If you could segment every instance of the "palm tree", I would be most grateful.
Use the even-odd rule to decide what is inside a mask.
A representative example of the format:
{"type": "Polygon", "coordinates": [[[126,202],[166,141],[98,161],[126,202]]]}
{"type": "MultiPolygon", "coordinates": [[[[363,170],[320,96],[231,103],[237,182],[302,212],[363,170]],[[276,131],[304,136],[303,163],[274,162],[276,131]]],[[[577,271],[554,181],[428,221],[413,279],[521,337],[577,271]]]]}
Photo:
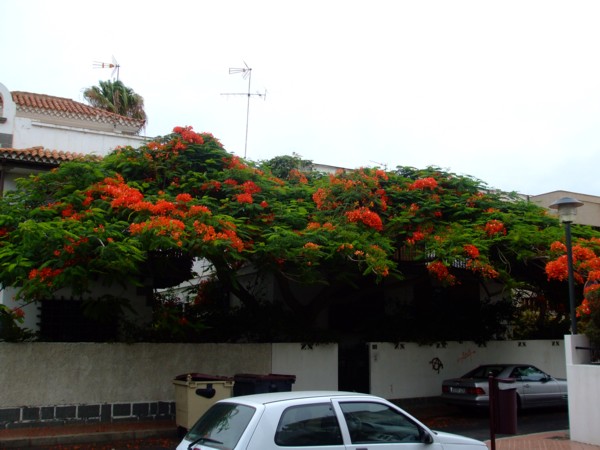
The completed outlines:
{"type": "Polygon", "coordinates": [[[127,117],[146,121],[147,117],[144,108],[144,100],[142,96],[136,93],[130,88],[126,86],[119,80],[114,81],[108,80],[106,81],[99,81],[99,86],[93,86],[84,90],[83,95],[87,102],[92,106],[127,117]]]}

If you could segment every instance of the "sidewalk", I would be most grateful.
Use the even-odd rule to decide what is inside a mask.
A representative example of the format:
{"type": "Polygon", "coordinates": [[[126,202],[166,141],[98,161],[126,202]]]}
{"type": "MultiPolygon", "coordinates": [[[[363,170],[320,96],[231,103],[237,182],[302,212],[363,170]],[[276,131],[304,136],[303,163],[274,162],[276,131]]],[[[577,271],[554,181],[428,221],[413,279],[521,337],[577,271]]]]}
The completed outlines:
{"type": "Polygon", "coordinates": [[[51,448],[68,449],[83,448],[77,444],[97,444],[100,449],[100,445],[120,441],[149,440],[165,440],[165,448],[175,448],[170,445],[178,442],[177,427],[174,421],[168,420],[154,420],[150,421],[111,423],[76,424],[28,428],[0,429],[0,450],[11,449],[42,448],[51,448]]]}
{"type": "MultiPolygon", "coordinates": [[[[599,450],[600,446],[575,442],[569,440],[569,435],[568,431],[558,431],[527,435],[495,439],[495,446],[496,450],[599,450]]],[[[491,448],[491,443],[487,441],[488,448],[491,448]]]]}
{"type": "MultiPolygon", "coordinates": [[[[50,448],[54,446],[61,449],[80,448],[77,444],[96,444],[100,446],[111,442],[148,439],[163,440],[162,444],[156,442],[157,448],[174,448],[170,445],[178,442],[175,423],[171,421],[152,421],[148,422],[102,423],[77,425],[64,425],[52,427],[38,428],[5,429],[0,431],[0,450],[11,449],[22,449],[39,447],[50,448]]],[[[586,444],[570,441],[568,431],[556,431],[521,436],[496,438],[495,443],[496,450],[599,450],[600,446],[586,444]]],[[[490,449],[492,445],[488,440],[487,444],[490,449]]]]}

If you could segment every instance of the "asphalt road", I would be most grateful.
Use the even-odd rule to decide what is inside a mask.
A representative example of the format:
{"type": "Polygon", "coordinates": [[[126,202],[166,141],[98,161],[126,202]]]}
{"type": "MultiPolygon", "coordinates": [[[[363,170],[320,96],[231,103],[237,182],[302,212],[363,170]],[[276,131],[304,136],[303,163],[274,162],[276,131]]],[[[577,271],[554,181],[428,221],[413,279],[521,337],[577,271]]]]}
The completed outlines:
{"type": "MultiPolygon", "coordinates": [[[[491,436],[491,430],[489,414],[484,411],[458,411],[445,418],[434,418],[424,421],[430,428],[453,433],[459,434],[481,440],[488,440],[491,436]]],[[[565,430],[569,429],[568,409],[564,408],[550,408],[548,409],[543,409],[519,411],[517,415],[516,435],[522,435],[552,431],[565,430]]],[[[496,438],[510,435],[495,433],[496,438]]]]}
{"type": "MultiPolygon", "coordinates": [[[[484,441],[490,439],[490,422],[489,415],[484,411],[443,410],[440,415],[421,419],[427,426],[434,430],[444,431],[458,434],[484,441]]],[[[564,430],[569,428],[568,412],[566,408],[555,408],[540,410],[522,411],[517,414],[517,434],[521,435],[551,431],[564,430]]],[[[60,445],[48,447],[36,447],[37,450],[129,450],[133,449],[156,450],[173,450],[179,444],[179,439],[172,437],[155,438],[88,444],[83,443],[71,445],[60,445]]],[[[495,437],[499,438],[507,435],[495,433],[495,437]]]]}

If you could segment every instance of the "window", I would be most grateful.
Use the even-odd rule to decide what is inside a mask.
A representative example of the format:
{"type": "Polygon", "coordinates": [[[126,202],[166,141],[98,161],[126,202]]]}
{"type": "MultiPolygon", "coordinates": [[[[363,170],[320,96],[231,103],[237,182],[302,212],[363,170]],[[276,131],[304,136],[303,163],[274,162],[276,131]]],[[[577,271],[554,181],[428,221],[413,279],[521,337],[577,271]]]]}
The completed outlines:
{"type": "Polygon", "coordinates": [[[540,370],[532,366],[523,366],[514,369],[511,376],[516,378],[521,381],[535,382],[536,381],[542,381],[547,379],[547,375],[540,370]]]}
{"type": "Polygon", "coordinates": [[[201,438],[203,439],[197,442],[200,446],[203,443],[209,446],[225,450],[230,450],[234,448],[248,425],[255,412],[254,408],[248,406],[231,403],[217,403],[208,410],[189,431],[185,438],[193,442],[201,438]]]}
{"type": "Polygon", "coordinates": [[[339,425],[331,404],[326,403],[290,407],[283,412],[275,434],[275,443],[280,446],[315,446],[338,445],[343,443],[339,425]]]}
{"type": "Polygon", "coordinates": [[[485,379],[489,378],[489,376],[497,376],[504,370],[504,366],[498,365],[486,365],[484,366],[480,366],[468,373],[462,376],[462,378],[466,378],[485,379]]]}
{"type": "Polygon", "coordinates": [[[423,442],[422,429],[415,423],[395,409],[393,409],[387,405],[373,402],[345,402],[340,404],[349,429],[351,439],[353,444],[390,443],[414,443],[423,442]]]}

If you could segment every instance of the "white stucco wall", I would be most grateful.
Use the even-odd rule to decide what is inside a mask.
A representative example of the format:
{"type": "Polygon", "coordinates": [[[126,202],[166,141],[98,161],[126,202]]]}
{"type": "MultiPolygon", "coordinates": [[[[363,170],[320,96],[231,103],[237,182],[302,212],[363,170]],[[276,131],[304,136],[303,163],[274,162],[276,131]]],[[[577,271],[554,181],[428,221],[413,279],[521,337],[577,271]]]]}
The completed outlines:
{"type": "Polygon", "coordinates": [[[309,349],[302,349],[301,343],[279,344],[168,344],[22,343],[0,343],[0,385],[7,387],[0,396],[0,408],[27,406],[159,401],[173,401],[175,397],[173,380],[178,374],[197,373],[232,377],[240,372],[260,375],[273,373],[296,375],[296,383],[292,385],[292,390],[309,389],[337,389],[337,345],[319,345],[309,349]]]}
{"type": "Polygon", "coordinates": [[[564,345],[562,340],[553,341],[547,340],[531,341],[490,341],[483,347],[471,342],[449,342],[445,344],[427,345],[422,346],[414,343],[396,344],[386,343],[371,343],[369,346],[371,374],[370,385],[371,393],[390,399],[403,399],[440,396],[442,380],[460,376],[479,365],[486,363],[526,363],[534,365],[553,376],[562,378],[566,376],[564,345]]]}
{"type": "Polygon", "coordinates": [[[114,149],[119,146],[131,146],[136,148],[151,140],[145,137],[114,133],[109,133],[87,129],[64,126],[58,126],[44,123],[27,118],[16,117],[14,121],[13,140],[13,148],[22,149],[38,146],[42,146],[47,149],[104,156],[114,149]]]}
{"type": "Polygon", "coordinates": [[[279,343],[273,344],[272,365],[273,373],[296,375],[296,380],[292,390],[338,390],[338,344],[325,344],[305,345],[297,343],[279,343]]]}
{"type": "Polygon", "coordinates": [[[589,347],[589,341],[585,335],[567,335],[565,339],[566,362],[569,396],[569,419],[570,437],[572,441],[596,445],[600,446],[600,398],[600,365],[588,363],[590,352],[576,347],[589,347]]]}

